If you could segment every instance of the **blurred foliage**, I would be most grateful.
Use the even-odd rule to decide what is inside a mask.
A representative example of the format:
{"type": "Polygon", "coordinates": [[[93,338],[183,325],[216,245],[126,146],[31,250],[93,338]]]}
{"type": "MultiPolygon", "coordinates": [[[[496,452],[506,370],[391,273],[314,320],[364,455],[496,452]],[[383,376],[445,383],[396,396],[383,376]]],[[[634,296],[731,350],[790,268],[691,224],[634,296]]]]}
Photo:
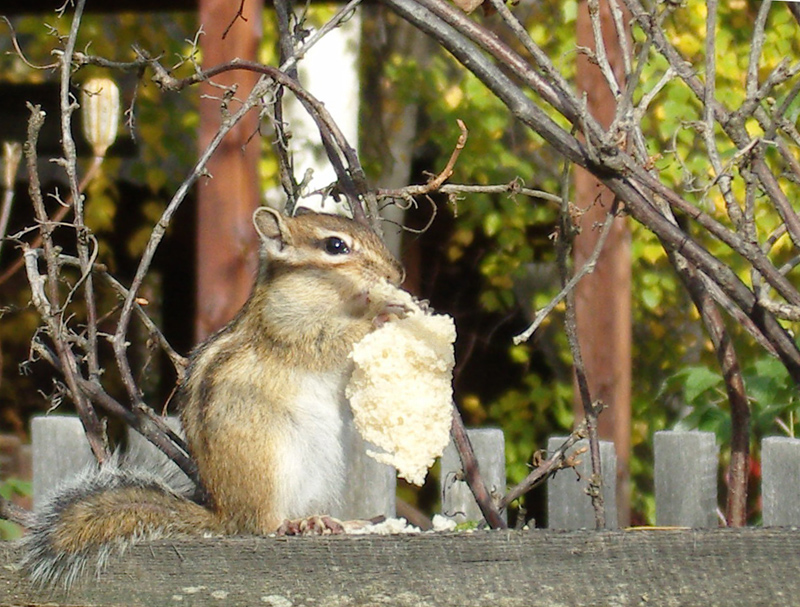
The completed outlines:
{"type": "MultiPolygon", "coordinates": [[[[135,72],[127,73],[88,66],[76,71],[73,81],[77,84],[95,75],[109,75],[120,86],[124,113],[116,142],[102,164],[99,173],[86,189],[85,220],[98,239],[98,260],[119,275],[141,254],[152,230],[172,194],[185,177],[196,159],[197,95],[193,89],[179,94],[164,92],[135,72]],[[124,197],[119,188],[123,182],[128,192],[136,191],[136,198],[124,197]]],[[[76,48],[114,61],[130,61],[136,57],[131,47],[136,44],[158,56],[180,76],[191,73],[192,40],[196,26],[194,14],[88,14],[84,16],[76,48]]],[[[0,335],[4,357],[0,387],[0,428],[23,435],[27,432],[27,416],[49,405],[38,391],[51,382],[38,372],[37,365],[23,367],[25,374],[21,376],[19,364],[27,359],[30,340],[39,318],[28,305],[30,296],[23,273],[19,272],[2,287],[0,335]]],[[[52,64],[52,49],[59,47],[59,37],[67,35],[71,20],[69,11],[61,20],[54,14],[20,17],[11,20],[20,45],[28,62],[38,65],[52,64]]],[[[5,23],[0,26],[0,83],[7,99],[13,94],[15,84],[58,84],[58,72],[52,69],[31,69],[14,51],[5,23]]],[[[9,233],[33,224],[33,215],[26,193],[26,171],[19,171],[17,194],[9,233]]],[[[67,192],[63,174],[42,154],[39,165],[45,191],[67,192]]],[[[20,255],[14,246],[5,245],[0,273],[12,265],[20,255]]],[[[116,295],[100,288],[101,308],[108,309],[116,303],[116,295]]],[[[74,137],[80,149],[85,150],[78,111],[74,123],[74,137]]],[[[89,169],[91,158],[79,155],[79,176],[89,169]]],[[[48,124],[58,121],[57,107],[46,107],[48,124]]],[[[69,253],[74,241],[65,235],[60,243],[69,253]]],[[[57,203],[47,196],[46,201],[52,214],[59,208],[57,203]]],[[[21,106],[27,99],[14,100],[21,106]]]]}
{"type": "MultiPolygon", "coordinates": [[[[655,431],[676,427],[714,430],[724,453],[730,439],[730,422],[713,351],[691,302],[653,234],[631,221],[633,274],[633,334],[632,457],[633,505],[635,521],[654,523],[655,513],[652,491],[652,436],[655,431]],[[704,377],[710,385],[696,394],[704,377]]],[[[458,135],[455,118],[463,119],[469,129],[469,140],[456,166],[451,183],[505,183],[517,179],[532,187],[559,194],[561,163],[536,135],[514,122],[507,109],[449,56],[439,52],[421,62],[398,55],[389,56],[383,69],[384,87],[405,101],[423,104],[425,129],[418,135],[420,154],[434,154],[430,172],[442,169],[458,135]]],[[[558,212],[554,205],[520,196],[469,194],[449,208],[455,223],[445,247],[449,261],[456,263],[479,245],[480,303],[487,314],[522,311],[528,319],[558,291],[553,281],[536,284],[532,294],[518,288],[534,268],[545,267],[555,259],[551,238],[558,212]]],[[[470,420],[505,429],[509,483],[516,483],[527,473],[531,455],[552,433],[567,432],[572,422],[570,359],[559,308],[530,343],[514,347],[509,339],[505,346],[505,364],[519,367],[523,372],[517,385],[507,385],[490,397],[472,393],[459,394],[459,406],[470,420]]],[[[724,223],[730,224],[705,151],[698,121],[702,119],[702,105],[677,77],[657,95],[642,125],[659,179],[724,223]]],[[[779,362],[768,357],[735,323],[727,319],[745,370],[748,393],[753,402],[753,437],[779,431],[776,419],[791,427],[796,417],[796,390],[779,362]]],[[[717,99],[730,108],[738,107],[744,98],[750,39],[758,3],[740,0],[720,4],[717,33],[717,99]]],[[[522,4],[513,8],[534,39],[569,80],[574,80],[576,1],[522,4]]],[[[701,70],[704,64],[706,3],[689,0],[664,21],[668,39],[701,70]]],[[[762,81],[783,57],[800,57],[798,26],[785,6],[772,5],[760,70],[762,81]]],[[[695,236],[750,284],[749,268],[724,245],[699,232],[695,236]]],[[[666,61],[651,50],[636,99],[650,90],[666,71],[666,61]]],[[[778,226],[779,218],[764,197],[757,201],[757,223],[762,237],[778,226]]],[[[731,162],[737,150],[721,133],[715,134],[723,165],[731,162]]],[[[788,255],[792,244],[784,236],[770,254],[777,262],[788,255]]],[[[791,200],[799,195],[797,183],[783,183],[791,200]]],[[[735,195],[743,200],[744,182],[738,177],[733,184],[735,195]]],[[[498,32],[498,18],[476,16],[498,32]]],[[[635,29],[636,52],[644,37],[635,29]]],[[[553,118],[563,124],[563,118],[545,107],[553,118]]],[[[757,125],[750,124],[751,133],[759,134],[757,125]]],[[[381,167],[370,167],[376,175],[381,167]]]]}
{"type": "MultiPolygon", "coordinates": [[[[3,499],[11,501],[14,497],[31,497],[33,491],[31,482],[12,477],[4,480],[0,484],[0,495],[3,499]]],[[[5,520],[0,520],[0,539],[5,540],[11,540],[20,538],[23,532],[21,527],[15,523],[5,520]]]]}
{"type": "MultiPolygon", "coordinates": [[[[763,437],[775,434],[778,429],[794,438],[797,427],[795,426],[800,398],[786,370],[778,360],[770,358],[754,358],[742,371],[752,405],[752,446],[757,447],[763,437]]],[[[676,426],[680,429],[697,429],[714,432],[725,443],[730,442],[731,432],[730,417],[727,410],[727,400],[723,378],[717,370],[704,366],[689,366],[680,370],[664,382],[663,390],[680,391],[688,412],[676,426]]]]}

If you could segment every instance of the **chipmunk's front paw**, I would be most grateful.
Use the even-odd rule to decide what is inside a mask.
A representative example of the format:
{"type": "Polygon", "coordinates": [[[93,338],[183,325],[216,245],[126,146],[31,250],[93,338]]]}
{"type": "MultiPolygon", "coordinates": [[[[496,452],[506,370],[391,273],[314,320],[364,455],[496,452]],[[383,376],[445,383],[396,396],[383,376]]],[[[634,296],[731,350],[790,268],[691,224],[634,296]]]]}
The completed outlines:
{"type": "Polygon", "coordinates": [[[342,534],[346,532],[342,522],[330,516],[324,515],[319,516],[312,516],[299,519],[285,520],[277,530],[278,536],[287,535],[319,535],[342,534]]]}

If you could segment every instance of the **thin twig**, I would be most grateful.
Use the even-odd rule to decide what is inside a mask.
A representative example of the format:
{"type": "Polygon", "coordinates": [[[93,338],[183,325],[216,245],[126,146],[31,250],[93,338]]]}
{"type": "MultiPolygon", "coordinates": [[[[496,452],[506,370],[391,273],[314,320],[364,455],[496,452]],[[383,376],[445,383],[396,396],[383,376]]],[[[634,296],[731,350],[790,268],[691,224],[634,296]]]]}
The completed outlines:
{"type": "Polygon", "coordinates": [[[743,221],[742,211],[735,199],[730,185],[732,180],[731,175],[724,170],[720,159],[717,145],[713,110],[715,97],[716,81],[716,29],[718,0],[708,0],[707,5],[706,50],[706,75],[704,95],[704,119],[702,131],[706,146],[706,150],[716,175],[715,180],[719,185],[725,201],[727,210],[733,224],[737,229],[741,229],[743,221]]]}
{"type": "Polygon", "coordinates": [[[633,71],[632,64],[632,56],[631,45],[629,39],[629,28],[626,24],[627,19],[620,6],[618,0],[608,0],[609,5],[618,41],[620,45],[624,71],[626,79],[626,86],[631,86],[627,79],[633,71]]]}
{"type": "Polygon", "coordinates": [[[240,4],[238,9],[236,13],[231,21],[225,29],[222,34],[221,38],[224,40],[227,36],[229,32],[236,22],[240,19],[245,22],[247,22],[247,18],[243,14],[245,0],[240,0],[240,4]]]}
{"type": "Polygon", "coordinates": [[[0,519],[8,520],[28,529],[33,524],[34,520],[33,513],[12,503],[8,498],[0,497],[0,519]]]}
{"type": "MultiPolygon", "coordinates": [[[[289,144],[289,139],[283,120],[283,87],[278,87],[272,104],[276,139],[275,144],[278,160],[280,181],[287,198],[285,206],[286,211],[289,215],[293,215],[298,200],[301,194],[299,185],[294,174],[294,163],[289,144]]],[[[275,0],[275,13],[278,25],[280,57],[280,64],[285,66],[290,58],[294,57],[295,45],[291,29],[291,18],[293,13],[291,0],[275,0]]],[[[298,74],[297,67],[293,65],[284,71],[291,78],[297,80],[298,74]]]]}
{"type": "MultiPolygon", "coordinates": [[[[574,289],[568,289],[566,295],[565,328],[573,361],[573,367],[580,400],[583,408],[591,459],[592,474],[589,482],[588,491],[594,511],[596,528],[603,529],[607,525],[602,487],[602,463],[600,457],[600,450],[597,418],[602,408],[602,403],[596,403],[592,400],[578,334],[574,289]]],[[[569,188],[569,167],[566,163],[562,179],[562,204],[559,219],[559,237],[556,242],[557,261],[564,290],[569,282],[569,257],[577,230],[573,222],[571,209],[567,204],[569,188]]],[[[618,210],[618,202],[616,198],[606,217],[604,228],[597,241],[604,243],[618,210]]],[[[596,246],[592,256],[599,256],[603,246],[596,246]]]]}
{"type": "MultiPolygon", "coordinates": [[[[91,164],[82,179],[78,189],[81,195],[97,175],[105,157],[94,156],[91,164]]],[[[51,223],[56,224],[61,223],[73,209],[72,199],[71,194],[55,213],[51,219],[51,223]]],[[[17,261],[8,268],[0,277],[0,286],[8,280],[22,268],[24,267],[24,260],[21,256],[17,261]]],[[[29,244],[29,247],[35,249],[42,246],[42,234],[37,234],[29,244]]]]}
{"type": "Polygon", "coordinates": [[[601,227],[601,231],[596,244],[590,256],[578,272],[572,275],[557,295],[549,301],[547,305],[537,312],[530,326],[523,332],[513,338],[513,343],[518,344],[527,341],[531,337],[553,310],[572,293],[582,278],[593,272],[614,222],[615,215],[609,211],[601,227]]]}
{"type": "Polygon", "coordinates": [[[753,28],[753,33],[750,43],[750,51],[746,79],[746,97],[751,98],[755,97],[758,87],[758,75],[760,59],[765,39],[765,28],[767,19],[772,2],[772,0],[764,0],[760,3],[758,13],[753,28]]]}
{"type": "MultiPolygon", "coordinates": [[[[560,196],[541,190],[526,187],[522,185],[519,180],[514,180],[506,184],[479,185],[471,184],[443,184],[437,191],[447,195],[470,194],[480,193],[485,194],[494,194],[507,193],[512,196],[521,195],[560,204],[562,200],[560,196]]],[[[424,189],[427,185],[412,185],[401,188],[391,189],[377,189],[376,193],[379,198],[385,198],[406,199],[419,193],[432,193],[424,189]]]]}
{"type": "Polygon", "coordinates": [[[446,165],[442,171],[433,177],[425,184],[408,186],[397,189],[378,189],[375,194],[380,198],[403,198],[424,195],[434,192],[444,192],[444,183],[452,174],[457,160],[467,141],[468,133],[466,126],[462,120],[457,119],[457,123],[461,131],[461,133],[446,165]]]}
{"type": "Polygon", "coordinates": [[[0,20],[6,23],[10,31],[10,38],[16,54],[23,63],[29,68],[37,70],[51,70],[59,66],[58,62],[53,63],[40,66],[34,64],[27,59],[22,50],[14,28],[10,20],[5,16],[0,16],[0,20]]]}
{"type": "Polygon", "coordinates": [[[615,100],[619,100],[621,93],[621,89],[607,56],[601,24],[599,0],[587,0],[588,9],[595,46],[593,51],[596,62],[615,100]]]}
{"type": "Polygon", "coordinates": [[[70,91],[72,67],[72,57],[76,43],[86,0],[76,0],[69,36],[60,57],[60,96],[61,142],[64,153],[63,166],[67,176],[74,213],[74,222],[78,255],[81,262],[81,273],[85,277],[83,290],[87,317],[88,347],[83,356],[87,362],[90,377],[98,377],[100,373],[97,344],[97,314],[89,249],[89,231],[84,222],[84,198],[80,191],[77,173],[77,155],[72,134],[72,114],[78,106],[70,91]]]}

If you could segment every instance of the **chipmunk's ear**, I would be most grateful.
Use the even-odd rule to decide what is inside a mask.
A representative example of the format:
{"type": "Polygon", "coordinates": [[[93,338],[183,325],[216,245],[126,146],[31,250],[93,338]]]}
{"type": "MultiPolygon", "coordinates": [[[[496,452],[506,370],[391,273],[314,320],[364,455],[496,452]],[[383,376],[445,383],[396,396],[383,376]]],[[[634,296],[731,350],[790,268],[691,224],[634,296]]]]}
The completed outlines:
{"type": "Polygon", "coordinates": [[[285,257],[287,253],[285,248],[292,244],[291,234],[289,230],[284,217],[277,211],[268,207],[263,206],[256,209],[253,214],[253,223],[256,230],[260,237],[267,254],[272,258],[285,257]]]}

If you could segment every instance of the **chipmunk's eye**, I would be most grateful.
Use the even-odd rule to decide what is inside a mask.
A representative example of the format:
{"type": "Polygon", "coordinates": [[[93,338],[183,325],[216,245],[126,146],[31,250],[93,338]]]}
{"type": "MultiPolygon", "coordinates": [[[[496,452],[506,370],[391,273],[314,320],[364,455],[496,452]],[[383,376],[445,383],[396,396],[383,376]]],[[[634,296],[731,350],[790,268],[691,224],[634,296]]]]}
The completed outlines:
{"type": "Polygon", "coordinates": [[[350,253],[350,248],[344,240],[338,237],[333,236],[325,239],[323,243],[324,250],[331,255],[344,255],[350,253]]]}

